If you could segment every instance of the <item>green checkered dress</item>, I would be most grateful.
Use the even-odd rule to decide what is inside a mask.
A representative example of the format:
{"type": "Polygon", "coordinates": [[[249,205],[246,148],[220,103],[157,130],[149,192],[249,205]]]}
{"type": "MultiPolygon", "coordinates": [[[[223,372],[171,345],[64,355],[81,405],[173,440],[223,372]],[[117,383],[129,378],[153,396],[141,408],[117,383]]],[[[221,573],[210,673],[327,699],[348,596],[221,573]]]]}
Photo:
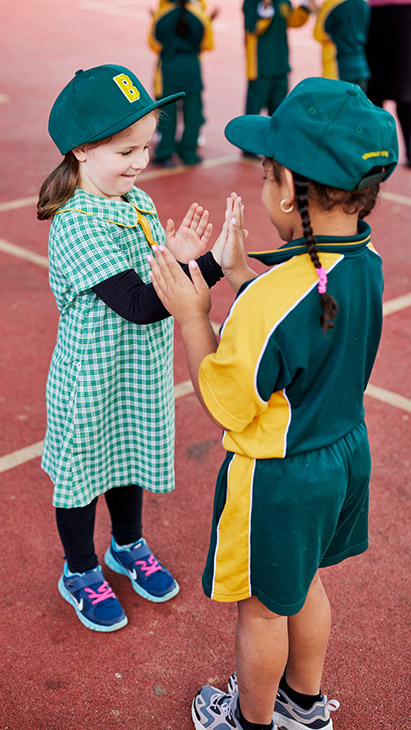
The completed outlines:
{"type": "Polygon", "coordinates": [[[92,287],[106,279],[133,267],[145,282],[149,282],[147,257],[151,243],[164,243],[164,233],[151,198],[135,187],[127,197],[129,202],[114,202],[77,189],[72,197],[53,218],[49,240],[50,282],[60,314],[57,342],[52,358],[47,383],[47,427],[42,462],[42,466],[54,483],[53,503],[56,507],[69,508],[85,506],[97,496],[114,487],[137,484],[153,492],[166,492],[174,489],[173,318],[147,325],[136,325],[120,317],[95,294],[92,287]]]}

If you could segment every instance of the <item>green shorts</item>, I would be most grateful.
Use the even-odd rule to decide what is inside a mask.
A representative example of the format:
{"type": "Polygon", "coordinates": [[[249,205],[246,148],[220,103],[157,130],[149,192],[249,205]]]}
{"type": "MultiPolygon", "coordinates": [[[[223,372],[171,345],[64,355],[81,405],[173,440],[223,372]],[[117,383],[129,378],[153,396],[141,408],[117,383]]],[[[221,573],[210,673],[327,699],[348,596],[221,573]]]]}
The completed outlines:
{"type": "Polygon", "coordinates": [[[295,615],[303,607],[308,590],[318,568],[338,563],[348,557],[364,552],[368,546],[368,501],[371,464],[366,425],[361,422],[352,432],[329,447],[280,459],[256,459],[228,452],[217,479],[209,553],[203,577],[203,587],[207,596],[217,601],[228,602],[242,600],[255,595],[269,610],[281,615],[295,615]]]}

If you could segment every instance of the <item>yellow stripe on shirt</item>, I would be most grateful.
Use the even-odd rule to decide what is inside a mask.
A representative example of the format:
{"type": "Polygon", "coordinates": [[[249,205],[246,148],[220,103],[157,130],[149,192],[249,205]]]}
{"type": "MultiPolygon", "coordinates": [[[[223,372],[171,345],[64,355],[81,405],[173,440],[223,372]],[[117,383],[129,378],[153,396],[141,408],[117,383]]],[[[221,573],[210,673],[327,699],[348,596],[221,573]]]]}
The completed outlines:
{"type": "MultiPolygon", "coordinates": [[[[275,267],[253,281],[237,298],[222,329],[220,342],[216,351],[203,359],[199,371],[199,384],[204,401],[209,411],[225,430],[223,445],[226,450],[256,458],[284,458],[287,450],[287,436],[292,416],[290,403],[284,390],[275,391],[277,373],[273,375],[273,393],[267,402],[261,397],[257,385],[260,364],[276,328],[318,284],[318,277],[308,253],[294,257],[275,267]]],[[[340,253],[321,252],[321,262],[327,271],[344,258],[340,253]]]]}

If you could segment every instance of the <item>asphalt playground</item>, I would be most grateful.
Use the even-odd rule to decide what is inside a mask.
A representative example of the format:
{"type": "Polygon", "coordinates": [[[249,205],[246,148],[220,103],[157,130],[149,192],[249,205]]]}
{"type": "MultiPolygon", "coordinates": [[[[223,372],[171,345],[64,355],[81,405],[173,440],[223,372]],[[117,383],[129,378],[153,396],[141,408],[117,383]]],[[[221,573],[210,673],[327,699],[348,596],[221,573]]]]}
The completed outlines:
{"type": "MultiPolygon", "coordinates": [[[[206,682],[224,688],[234,665],[235,605],[211,603],[202,593],[201,578],[208,543],[214,483],[223,454],[219,431],[207,418],[193,394],[178,328],[175,332],[176,491],[168,495],[146,495],[144,513],[144,534],[153,550],[172,571],[182,587],[177,598],[157,606],[137,597],[125,577],[105,571],[129,618],[128,626],[112,634],[99,634],[84,628],[56,590],[63,560],[51,505],[52,484],[39,465],[45,426],[45,384],[59,317],[48,283],[47,258],[48,224],[36,220],[36,196],[43,179],[61,160],[47,133],[48,112],[57,94],[77,70],[104,63],[119,63],[133,69],[151,91],[155,57],[147,46],[150,0],[0,0],[1,17],[0,125],[0,483],[1,543],[0,580],[0,730],[191,730],[190,705],[196,690],[206,682]]],[[[370,217],[374,245],[383,257],[385,279],[383,339],[365,400],[373,460],[370,518],[370,547],[367,553],[322,572],[332,605],[333,625],[322,689],[342,706],[333,718],[335,730],[407,730],[411,727],[410,646],[410,533],[411,317],[411,170],[405,167],[402,139],[399,167],[384,187],[377,206],[370,217]]],[[[258,163],[243,159],[222,135],[227,120],[244,112],[245,82],[241,0],[220,0],[221,12],[215,23],[215,50],[204,56],[206,136],[203,165],[162,170],[151,167],[139,178],[141,187],[153,197],[163,222],[172,215],[178,223],[194,199],[208,208],[217,233],[221,226],[226,196],[235,191],[243,197],[249,249],[276,247],[276,235],[260,204],[262,173],[258,163]]],[[[307,76],[321,74],[319,47],[312,38],[312,24],[289,32],[292,67],[290,86],[307,76]]],[[[213,290],[212,320],[217,326],[223,321],[233,297],[227,282],[220,282],[213,290]]],[[[104,499],[97,510],[96,547],[102,560],[111,533],[104,499]]]]}

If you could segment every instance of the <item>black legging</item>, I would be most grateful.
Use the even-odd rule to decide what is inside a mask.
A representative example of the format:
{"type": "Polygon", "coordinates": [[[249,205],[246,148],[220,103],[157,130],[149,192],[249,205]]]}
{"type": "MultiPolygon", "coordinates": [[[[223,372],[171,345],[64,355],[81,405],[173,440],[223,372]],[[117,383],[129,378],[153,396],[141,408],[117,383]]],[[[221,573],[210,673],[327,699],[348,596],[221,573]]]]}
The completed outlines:
{"type": "MultiPolygon", "coordinates": [[[[56,508],[56,522],[70,572],[83,572],[93,569],[98,565],[98,561],[94,546],[94,530],[97,500],[97,496],[91,503],[84,507],[66,509],[62,508],[56,508]]],[[[113,536],[117,543],[121,545],[128,544],[137,541],[142,535],[142,513],[143,489],[136,485],[114,488],[104,494],[111,518],[113,536]]]]}
{"type": "MultiPolygon", "coordinates": [[[[398,101],[396,104],[396,110],[404,140],[406,151],[407,161],[411,166],[411,102],[406,101],[402,102],[398,101]]],[[[383,99],[369,95],[371,101],[376,105],[383,108],[383,99]]]]}
{"type": "Polygon", "coordinates": [[[403,135],[406,148],[406,153],[408,162],[411,166],[411,102],[397,102],[397,114],[401,127],[403,135]]]}

